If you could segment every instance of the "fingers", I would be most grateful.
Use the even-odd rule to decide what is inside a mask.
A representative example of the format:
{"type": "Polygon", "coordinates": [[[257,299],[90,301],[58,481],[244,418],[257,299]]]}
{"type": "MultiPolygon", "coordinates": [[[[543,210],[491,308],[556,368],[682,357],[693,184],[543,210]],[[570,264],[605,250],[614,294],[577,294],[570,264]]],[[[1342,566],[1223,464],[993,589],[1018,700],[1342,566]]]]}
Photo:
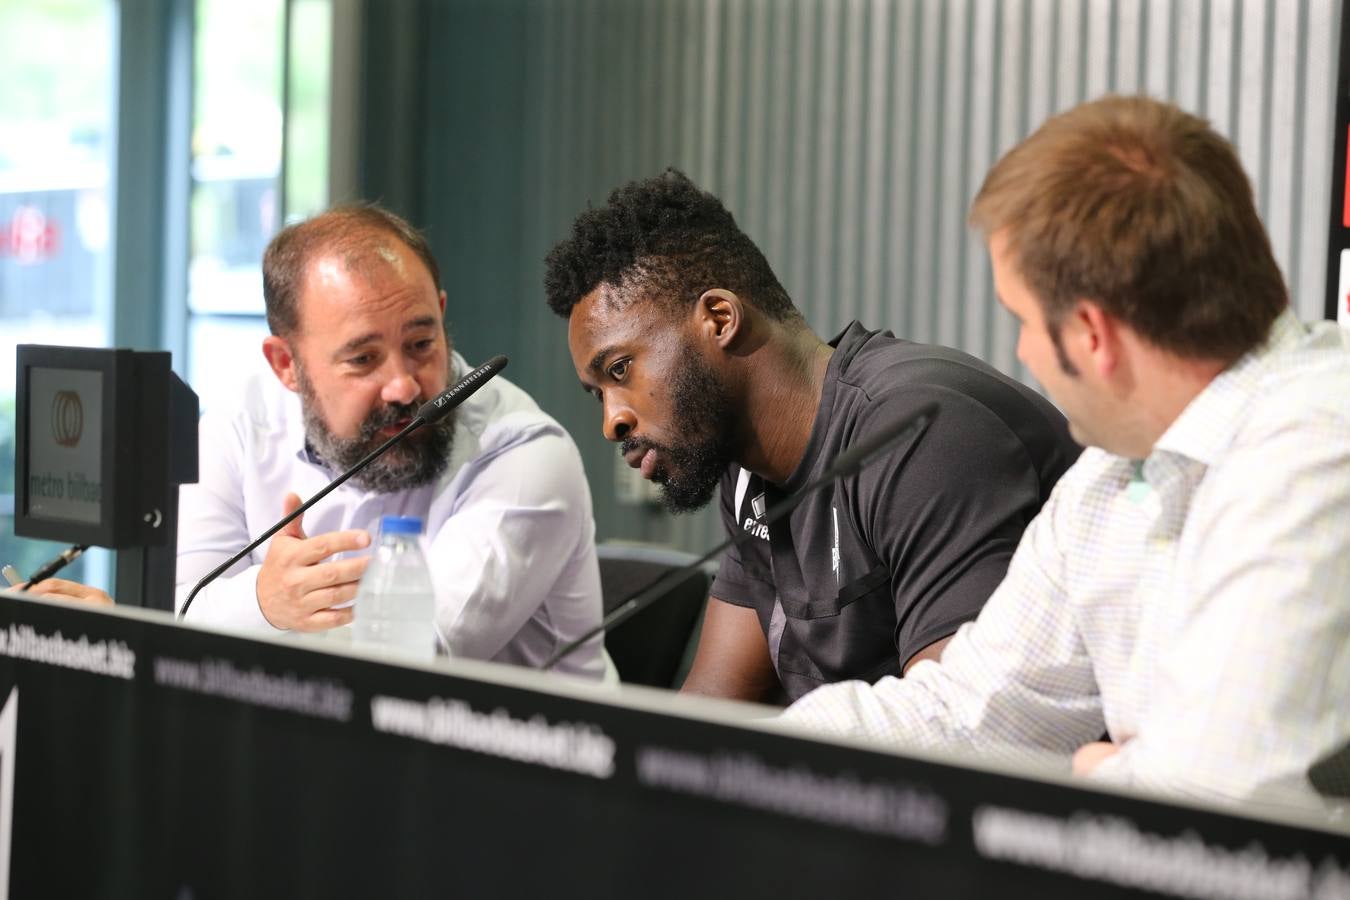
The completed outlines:
{"type": "MultiPolygon", "coordinates": [[[[303,514],[287,524],[279,533],[303,540],[307,538],[303,528],[303,514]]],[[[286,494],[283,500],[283,518],[298,508],[302,502],[300,497],[293,492],[286,494]]]]}
{"type": "Polygon", "coordinates": [[[63,579],[50,578],[30,586],[27,581],[14,586],[14,590],[22,591],[37,596],[58,596],[62,592],[63,579]]]}
{"type": "Polygon", "coordinates": [[[339,609],[327,608],[318,610],[311,614],[299,624],[295,630],[310,632],[327,630],[349,624],[353,621],[353,609],[348,607],[339,609]]]}
{"type": "Polygon", "coordinates": [[[113,605],[113,600],[107,593],[99,589],[68,580],[56,578],[47,578],[35,585],[21,587],[25,592],[38,596],[52,597],[76,601],[93,605],[113,605]]]}
{"type": "MultiPolygon", "coordinates": [[[[260,610],[270,623],[281,629],[312,630],[336,626],[322,623],[350,618],[346,615],[316,617],[316,613],[355,598],[359,581],[369,562],[368,557],[363,557],[311,563],[304,562],[313,546],[343,535],[357,535],[369,542],[364,532],[350,532],[323,536],[301,542],[289,541],[290,549],[274,544],[258,575],[257,592],[260,610]]],[[[347,546],[341,541],[336,541],[337,546],[347,546]]]]}
{"type": "Polygon", "coordinates": [[[341,603],[354,598],[359,581],[369,562],[368,558],[363,557],[320,564],[297,570],[291,585],[296,593],[305,597],[304,606],[310,610],[341,603]]]}
{"type": "Polygon", "coordinates": [[[291,560],[297,565],[316,565],[329,557],[339,553],[364,550],[370,543],[369,533],[363,530],[348,530],[346,531],[330,532],[305,540],[294,548],[291,560]]]}
{"type": "Polygon", "coordinates": [[[312,567],[311,572],[316,588],[336,586],[346,584],[355,585],[363,576],[370,562],[370,558],[366,556],[333,561],[312,567]]]}
{"type": "MultiPolygon", "coordinates": [[[[350,610],[332,611],[329,607],[352,599],[368,561],[365,557],[333,560],[334,555],[365,550],[371,543],[370,535],[362,530],[329,532],[312,537],[307,536],[302,525],[303,516],[297,516],[273,537],[257,578],[256,587],[259,609],[268,622],[279,629],[311,631],[334,627],[352,620],[350,610]]],[[[301,506],[301,497],[290,491],[283,499],[283,515],[290,515],[301,506]]]]}
{"type": "Polygon", "coordinates": [[[63,579],[53,578],[48,578],[35,585],[27,585],[22,588],[28,593],[40,596],[59,596],[70,597],[75,596],[82,586],[77,583],[63,579]]]}
{"type": "Polygon", "coordinates": [[[1096,769],[1103,761],[1119,752],[1119,746],[1109,742],[1093,742],[1080,747],[1072,756],[1072,771],[1074,775],[1086,776],[1096,769]]]}

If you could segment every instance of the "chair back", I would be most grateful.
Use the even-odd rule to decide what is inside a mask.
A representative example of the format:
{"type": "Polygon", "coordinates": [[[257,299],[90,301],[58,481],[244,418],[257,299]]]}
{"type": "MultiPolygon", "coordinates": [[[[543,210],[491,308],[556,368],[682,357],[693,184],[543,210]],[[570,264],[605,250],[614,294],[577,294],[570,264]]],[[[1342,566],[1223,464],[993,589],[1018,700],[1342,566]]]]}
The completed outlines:
{"type": "MultiPolygon", "coordinates": [[[[605,645],[623,682],[678,689],[687,673],[697,642],[699,628],[711,581],[710,570],[697,568],[652,605],[628,619],[606,634],[605,645]]],[[[698,558],[691,554],[660,547],[619,543],[605,543],[597,546],[604,607],[606,615],[632,596],[668,573],[692,564],[698,558]]]]}

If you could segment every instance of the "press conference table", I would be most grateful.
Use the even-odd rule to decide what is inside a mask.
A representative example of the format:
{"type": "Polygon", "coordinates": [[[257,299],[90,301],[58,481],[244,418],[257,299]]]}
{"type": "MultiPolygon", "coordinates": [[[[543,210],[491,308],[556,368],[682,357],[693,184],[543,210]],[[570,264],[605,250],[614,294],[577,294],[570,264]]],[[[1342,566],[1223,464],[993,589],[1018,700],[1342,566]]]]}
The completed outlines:
{"type": "Polygon", "coordinates": [[[103,610],[0,594],[0,898],[46,896],[179,898],[381,896],[788,897],[953,896],[1080,897],[1144,892],[1163,896],[1350,897],[1350,828],[1292,815],[1272,818],[1097,789],[1047,770],[1005,769],[786,732],[762,718],[768,708],[703,701],[638,688],[608,689],[535,672],[466,661],[400,666],[354,650],[223,633],[178,624],[163,614],[125,608],[103,610]]]}

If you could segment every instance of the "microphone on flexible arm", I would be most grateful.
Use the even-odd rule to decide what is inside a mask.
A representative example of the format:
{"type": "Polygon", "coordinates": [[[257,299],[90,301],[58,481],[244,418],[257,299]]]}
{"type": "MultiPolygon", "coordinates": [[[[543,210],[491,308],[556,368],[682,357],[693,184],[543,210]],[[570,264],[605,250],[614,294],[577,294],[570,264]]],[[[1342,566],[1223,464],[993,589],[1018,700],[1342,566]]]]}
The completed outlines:
{"type": "MultiPolygon", "coordinates": [[[[889,424],[875,435],[841,453],[823,473],[790,496],[770,507],[763,518],[766,527],[791,512],[806,497],[823,487],[866,466],[880,453],[911,433],[916,439],[931,423],[938,413],[938,404],[929,402],[913,413],[889,424]]],[[[637,590],[605,617],[600,624],[556,651],[543,665],[544,670],[550,669],[594,637],[617,626],[668,594],[704,564],[733,545],[738,545],[750,538],[751,532],[735,531],[725,540],[690,564],[660,576],[644,587],[637,590]]]]}
{"type": "Polygon", "coordinates": [[[178,615],[180,619],[184,617],[198,593],[207,585],[305,511],[417,429],[440,420],[506,367],[508,360],[505,355],[498,355],[467,374],[454,385],[422,405],[411,422],[379,447],[360,460],[242,549],[204,576],[189,593],[178,615]]]}
{"type": "Polygon", "coordinates": [[[1350,800],[1350,740],[1314,762],[1307,771],[1308,780],[1322,796],[1350,800]]]}

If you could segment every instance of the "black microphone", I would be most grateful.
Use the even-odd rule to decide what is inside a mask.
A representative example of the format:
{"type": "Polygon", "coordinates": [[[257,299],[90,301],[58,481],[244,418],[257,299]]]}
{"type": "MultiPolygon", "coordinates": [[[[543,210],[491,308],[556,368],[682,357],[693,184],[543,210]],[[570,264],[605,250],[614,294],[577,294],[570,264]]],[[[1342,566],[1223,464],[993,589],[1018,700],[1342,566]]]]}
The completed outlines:
{"type": "Polygon", "coordinates": [[[1319,793],[1325,796],[1337,798],[1350,799],[1350,741],[1313,762],[1306,773],[1310,782],[1319,793]]]}
{"type": "Polygon", "coordinates": [[[25,590],[50,577],[80,556],[90,545],[73,545],[62,552],[56,557],[35,571],[25,584],[25,590]]]}
{"type": "MultiPolygon", "coordinates": [[[[789,513],[807,496],[826,485],[863,467],[878,454],[911,433],[917,438],[937,415],[937,403],[927,403],[911,414],[888,425],[872,437],[846,450],[818,477],[788,497],[770,507],[763,520],[766,527],[789,513]]],[[[751,532],[735,531],[724,541],[687,566],[666,573],[632,594],[603,619],[601,623],[559,649],[544,664],[542,669],[550,669],[595,636],[617,626],[663,597],[683,582],[696,570],[732,545],[737,545],[750,538],[751,532]]]]}
{"type": "Polygon", "coordinates": [[[198,593],[208,584],[337,487],[359,472],[411,433],[427,424],[439,421],[502,370],[509,363],[506,356],[498,355],[472,371],[455,384],[421,406],[410,423],[379,447],[359,461],[237,553],[203,577],[194,587],[187,597],[179,614],[180,620],[184,617],[198,593]]]}

